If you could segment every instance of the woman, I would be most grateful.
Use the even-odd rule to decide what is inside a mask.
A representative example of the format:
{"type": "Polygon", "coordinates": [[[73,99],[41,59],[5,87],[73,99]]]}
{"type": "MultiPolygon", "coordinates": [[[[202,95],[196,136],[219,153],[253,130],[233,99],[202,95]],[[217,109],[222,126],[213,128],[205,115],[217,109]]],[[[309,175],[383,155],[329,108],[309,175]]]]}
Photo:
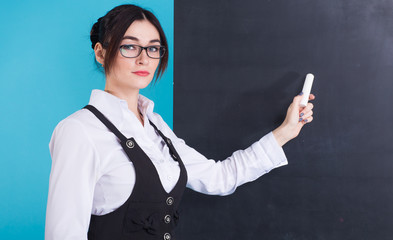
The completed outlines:
{"type": "MultiPolygon", "coordinates": [[[[159,114],[153,112],[154,102],[139,94],[139,90],[148,86],[154,77],[159,78],[165,71],[168,59],[168,47],[164,33],[156,17],[150,12],[134,5],[121,5],[111,10],[94,24],[91,31],[91,38],[96,60],[104,68],[106,79],[105,91],[93,90],[90,99],[89,105],[66,118],[56,126],[49,145],[52,159],[45,234],[47,240],[64,239],[174,239],[173,230],[177,223],[178,215],[177,211],[182,194],[186,186],[196,191],[207,194],[224,195],[233,193],[237,186],[255,179],[275,168],[288,163],[282,148],[285,143],[298,135],[302,127],[313,120],[311,102],[304,108],[298,107],[302,96],[296,96],[288,109],[287,115],[282,125],[259,140],[246,149],[237,151],[224,161],[209,160],[192,148],[175,135],[159,114]]],[[[315,98],[312,94],[310,100],[315,98]]]]}

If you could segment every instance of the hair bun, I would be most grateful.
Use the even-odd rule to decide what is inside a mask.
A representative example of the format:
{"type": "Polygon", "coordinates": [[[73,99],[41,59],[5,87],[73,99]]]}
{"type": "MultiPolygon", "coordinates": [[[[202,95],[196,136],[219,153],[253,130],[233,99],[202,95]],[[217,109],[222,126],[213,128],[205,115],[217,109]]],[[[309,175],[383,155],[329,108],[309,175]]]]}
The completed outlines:
{"type": "Polygon", "coordinates": [[[90,34],[90,39],[92,43],[93,50],[97,42],[100,42],[100,25],[103,17],[100,17],[97,21],[92,27],[90,34]]]}

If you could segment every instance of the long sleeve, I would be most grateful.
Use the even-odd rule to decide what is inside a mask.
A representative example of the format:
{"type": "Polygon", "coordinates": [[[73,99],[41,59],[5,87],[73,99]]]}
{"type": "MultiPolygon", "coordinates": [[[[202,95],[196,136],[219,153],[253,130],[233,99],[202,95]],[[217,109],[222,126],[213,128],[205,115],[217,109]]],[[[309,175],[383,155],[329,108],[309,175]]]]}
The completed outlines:
{"type": "Polygon", "coordinates": [[[46,215],[45,236],[45,240],[56,240],[87,239],[87,230],[89,225],[93,199],[94,189],[99,173],[99,166],[98,155],[82,124],[78,121],[73,119],[66,119],[60,122],[53,133],[49,146],[52,159],[52,164],[49,185],[49,190],[46,215]]]}
{"type": "Polygon", "coordinates": [[[212,159],[208,159],[203,155],[191,147],[187,145],[183,139],[177,137],[165,122],[160,117],[162,121],[165,129],[171,138],[174,145],[177,151],[184,163],[187,170],[188,178],[187,187],[201,193],[212,195],[227,195],[233,193],[238,186],[256,179],[275,168],[288,164],[287,159],[283,150],[278,144],[274,136],[271,132],[266,135],[246,149],[235,151],[231,156],[224,160],[216,161],[212,159]]]}

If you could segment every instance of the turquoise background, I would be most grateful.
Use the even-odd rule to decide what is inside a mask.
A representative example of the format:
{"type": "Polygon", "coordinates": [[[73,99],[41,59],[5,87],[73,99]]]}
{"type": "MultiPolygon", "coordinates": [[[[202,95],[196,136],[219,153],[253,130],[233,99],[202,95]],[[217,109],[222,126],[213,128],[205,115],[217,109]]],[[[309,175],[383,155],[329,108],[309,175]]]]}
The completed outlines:
{"type": "Polygon", "coordinates": [[[155,109],[172,128],[173,124],[173,0],[113,1],[93,0],[82,0],[56,1],[42,0],[38,1],[27,0],[23,1],[3,1],[0,10],[0,54],[1,58],[0,71],[0,99],[1,103],[0,118],[1,133],[0,156],[1,161],[0,174],[0,239],[8,240],[15,239],[44,239],[45,214],[51,162],[48,145],[53,130],[58,122],[87,104],[92,88],[104,89],[104,75],[96,67],[89,37],[90,29],[96,20],[118,4],[134,3],[152,11],[160,21],[168,39],[170,52],[168,69],[161,81],[153,87],[148,87],[140,92],[155,102],[155,109]]]}

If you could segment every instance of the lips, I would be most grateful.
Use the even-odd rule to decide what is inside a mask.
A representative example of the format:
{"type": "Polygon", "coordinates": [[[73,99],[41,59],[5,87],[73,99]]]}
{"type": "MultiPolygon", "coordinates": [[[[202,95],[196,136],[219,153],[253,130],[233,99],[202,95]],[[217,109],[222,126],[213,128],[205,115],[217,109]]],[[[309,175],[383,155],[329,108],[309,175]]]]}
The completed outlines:
{"type": "Polygon", "coordinates": [[[149,72],[145,71],[135,71],[137,72],[132,72],[135,74],[139,76],[145,76],[149,75],[149,72]]]}

